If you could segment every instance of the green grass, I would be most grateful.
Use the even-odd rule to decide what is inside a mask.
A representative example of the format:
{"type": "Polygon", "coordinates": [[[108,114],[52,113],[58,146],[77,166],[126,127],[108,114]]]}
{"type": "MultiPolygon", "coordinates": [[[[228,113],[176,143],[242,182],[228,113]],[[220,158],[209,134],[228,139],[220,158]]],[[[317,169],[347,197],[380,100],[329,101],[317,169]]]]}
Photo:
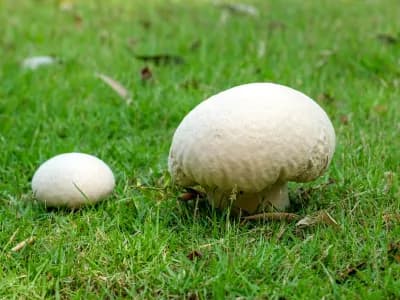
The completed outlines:
{"type": "Polygon", "coordinates": [[[77,1],[72,11],[61,11],[56,1],[4,0],[0,5],[0,299],[109,299],[120,298],[255,299],[400,299],[400,246],[389,245],[400,241],[400,100],[400,17],[398,0],[286,1],[252,1],[261,13],[258,17],[230,14],[225,22],[221,21],[222,9],[208,1],[150,1],[77,1]],[[336,130],[338,145],[330,170],[316,182],[303,185],[291,184],[291,198],[299,203],[295,212],[303,216],[325,208],[340,224],[340,230],[322,225],[298,231],[293,224],[274,222],[244,224],[204,205],[196,212],[194,203],[183,204],[176,200],[179,190],[172,186],[167,171],[167,156],[173,133],[183,116],[199,102],[218,91],[243,83],[257,81],[273,81],[291,86],[311,96],[329,113],[336,130]],[[86,152],[99,156],[111,166],[117,178],[117,187],[112,198],[95,206],[72,212],[65,210],[47,210],[32,198],[29,181],[39,164],[57,154],[72,151],[86,152]],[[94,75],[95,71],[106,74],[124,84],[132,93],[133,103],[129,106],[94,75]],[[37,55],[55,55],[61,63],[32,71],[22,70],[20,64],[24,58],[37,55]],[[173,53],[184,58],[183,65],[145,63],[134,58],[134,54],[155,54],[173,53]],[[19,242],[33,235],[36,242],[15,253],[10,250],[19,242]],[[139,72],[146,65],[153,71],[154,80],[142,83],[139,72]],[[380,34],[391,35],[398,40],[392,43],[376,38],[380,34]],[[196,249],[203,255],[190,261],[187,256],[196,249]],[[356,274],[341,275],[362,263],[356,274]],[[265,55],[258,56],[260,43],[265,43],[265,55]]]}

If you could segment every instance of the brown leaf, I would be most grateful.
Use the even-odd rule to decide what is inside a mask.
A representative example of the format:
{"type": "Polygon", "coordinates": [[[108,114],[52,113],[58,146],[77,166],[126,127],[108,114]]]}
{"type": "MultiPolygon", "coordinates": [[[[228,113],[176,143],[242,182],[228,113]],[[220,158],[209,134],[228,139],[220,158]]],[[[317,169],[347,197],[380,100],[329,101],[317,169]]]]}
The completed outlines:
{"type": "Polygon", "coordinates": [[[400,242],[391,242],[388,247],[388,251],[387,251],[389,259],[398,263],[400,263],[400,242]]]}
{"type": "Polygon", "coordinates": [[[151,79],[152,79],[153,74],[152,73],[152,72],[149,67],[145,66],[147,67],[142,68],[141,71],[141,77],[142,81],[147,81],[151,79]]]}
{"type": "Polygon", "coordinates": [[[34,237],[31,237],[19,243],[14,247],[10,250],[13,252],[17,252],[26,247],[26,246],[31,244],[34,243],[35,239],[34,237]]]}
{"type": "Polygon", "coordinates": [[[343,283],[351,277],[355,275],[360,271],[366,268],[367,266],[366,262],[362,262],[354,266],[350,266],[345,269],[344,271],[340,272],[337,279],[336,278],[336,282],[340,284],[343,283]]]}
{"type": "Polygon", "coordinates": [[[195,292],[191,293],[190,292],[187,296],[187,299],[190,300],[198,300],[200,299],[197,293],[195,292]]]}
{"type": "Polygon", "coordinates": [[[303,228],[304,228],[316,225],[327,225],[332,226],[337,228],[340,226],[339,225],[328,212],[321,210],[323,211],[319,211],[312,215],[304,217],[299,221],[296,223],[296,227],[303,228]]]}
{"type": "Polygon", "coordinates": [[[152,24],[149,20],[142,20],[139,22],[142,27],[147,30],[151,28],[152,24]]]}
{"type": "Polygon", "coordinates": [[[122,98],[129,104],[133,101],[132,100],[128,91],[122,84],[108,76],[100,73],[96,73],[95,76],[99,78],[109,86],[122,98]]]}
{"type": "Polygon", "coordinates": [[[396,37],[390,34],[382,33],[381,33],[376,36],[376,37],[378,40],[386,44],[395,44],[399,42],[399,38],[396,37]]]}
{"type": "Polygon", "coordinates": [[[76,14],[74,16],[74,21],[75,25],[77,28],[81,28],[83,23],[83,19],[80,15],[76,14]]]}
{"type": "Polygon", "coordinates": [[[182,64],[184,63],[184,59],[180,56],[168,54],[159,54],[157,55],[134,55],[135,58],[146,62],[152,62],[156,64],[156,65],[167,64],[182,64]]]}
{"type": "Polygon", "coordinates": [[[203,255],[200,251],[196,250],[194,250],[190,252],[187,256],[188,259],[192,261],[196,259],[197,258],[202,258],[203,256],[203,255]]]}
{"type": "Polygon", "coordinates": [[[386,224],[387,225],[388,225],[393,222],[400,222],[400,214],[394,213],[387,213],[383,215],[383,219],[386,224]]]}
{"type": "Polygon", "coordinates": [[[257,220],[276,221],[287,221],[289,222],[297,220],[301,217],[296,214],[284,212],[265,212],[267,213],[262,213],[249,216],[243,217],[243,220],[257,220]]]}
{"type": "Polygon", "coordinates": [[[340,123],[344,125],[347,125],[349,123],[349,119],[348,115],[341,115],[340,118],[340,123]]]}

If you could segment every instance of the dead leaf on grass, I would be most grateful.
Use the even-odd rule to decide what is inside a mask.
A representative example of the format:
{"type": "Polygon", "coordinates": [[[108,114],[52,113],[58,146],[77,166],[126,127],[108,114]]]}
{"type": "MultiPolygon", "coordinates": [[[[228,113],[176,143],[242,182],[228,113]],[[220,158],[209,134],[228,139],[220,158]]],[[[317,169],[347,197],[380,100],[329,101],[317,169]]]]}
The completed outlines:
{"type": "Polygon", "coordinates": [[[202,258],[203,256],[203,255],[200,251],[196,250],[194,250],[190,252],[187,256],[188,259],[192,261],[196,259],[197,258],[202,258]]]}
{"type": "Polygon", "coordinates": [[[187,295],[187,299],[190,300],[199,300],[200,298],[197,293],[198,292],[192,292],[194,293],[190,293],[187,295]]]}
{"type": "Polygon", "coordinates": [[[355,275],[360,271],[366,268],[367,266],[366,262],[362,262],[354,266],[350,266],[345,269],[344,271],[340,272],[337,279],[336,278],[336,282],[340,284],[343,283],[351,277],[355,275]]]}
{"type": "Polygon", "coordinates": [[[74,20],[74,21],[76,28],[81,28],[83,23],[83,19],[82,16],[78,15],[80,14],[76,14],[73,16],[74,20]]]}
{"type": "Polygon", "coordinates": [[[168,54],[147,55],[136,55],[135,53],[134,57],[139,60],[141,60],[147,62],[152,62],[156,64],[156,65],[169,64],[184,64],[184,59],[180,56],[168,54]]]}
{"type": "Polygon", "coordinates": [[[140,73],[141,75],[142,82],[143,81],[149,81],[153,76],[152,72],[150,68],[146,66],[147,67],[142,68],[140,73]]]}
{"type": "Polygon", "coordinates": [[[386,230],[391,230],[396,223],[397,225],[400,221],[400,214],[396,213],[385,213],[383,216],[384,225],[386,226],[386,230]]]}
{"type": "Polygon", "coordinates": [[[340,118],[340,123],[344,125],[350,124],[349,123],[349,116],[347,115],[341,115],[340,118]]]}
{"type": "Polygon", "coordinates": [[[400,222],[400,214],[396,213],[387,213],[383,215],[383,219],[385,223],[391,222],[395,221],[400,222]]]}
{"type": "Polygon", "coordinates": [[[385,33],[381,33],[376,36],[376,37],[378,40],[386,44],[397,44],[399,42],[399,38],[393,35],[385,33]]]}
{"type": "Polygon", "coordinates": [[[389,244],[387,252],[388,254],[389,259],[398,263],[400,263],[400,242],[393,242],[389,244]]]}
{"type": "Polygon", "coordinates": [[[30,237],[19,243],[14,247],[10,250],[13,252],[17,252],[29,245],[33,243],[34,243],[35,239],[34,237],[30,237]]]}
{"type": "Polygon", "coordinates": [[[99,73],[95,73],[95,76],[99,78],[115,91],[115,92],[129,104],[133,101],[132,100],[128,91],[122,84],[110,77],[106,75],[99,73]]]}
{"type": "Polygon", "coordinates": [[[249,216],[243,217],[243,220],[253,220],[278,221],[289,221],[287,222],[295,221],[300,219],[300,216],[296,214],[284,212],[265,212],[267,213],[262,213],[249,216]]]}
{"type": "Polygon", "coordinates": [[[327,212],[323,210],[319,211],[314,214],[305,217],[296,223],[296,227],[300,228],[304,228],[309,227],[316,225],[327,225],[332,226],[337,228],[340,226],[339,225],[335,219],[327,212]]]}

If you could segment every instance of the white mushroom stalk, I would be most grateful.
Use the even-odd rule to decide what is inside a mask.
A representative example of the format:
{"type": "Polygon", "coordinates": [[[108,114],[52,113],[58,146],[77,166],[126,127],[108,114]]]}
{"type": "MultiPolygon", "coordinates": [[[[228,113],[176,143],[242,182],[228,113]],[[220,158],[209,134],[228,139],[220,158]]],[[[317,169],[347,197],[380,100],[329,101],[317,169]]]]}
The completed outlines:
{"type": "Polygon", "coordinates": [[[276,210],[285,210],[289,204],[287,181],[302,182],[311,181],[322,175],[329,165],[335,150],[335,132],[329,117],[319,105],[304,94],[288,87],[271,83],[251,83],[232,88],[215,95],[199,104],[183,120],[174,134],[168,161],[169,171],[176,184],[186,187],[200,185],[207,191],[209,202],[216,207],[223,208],[230,206],[237,210],[242,210],[248,213],[276,210]]]}

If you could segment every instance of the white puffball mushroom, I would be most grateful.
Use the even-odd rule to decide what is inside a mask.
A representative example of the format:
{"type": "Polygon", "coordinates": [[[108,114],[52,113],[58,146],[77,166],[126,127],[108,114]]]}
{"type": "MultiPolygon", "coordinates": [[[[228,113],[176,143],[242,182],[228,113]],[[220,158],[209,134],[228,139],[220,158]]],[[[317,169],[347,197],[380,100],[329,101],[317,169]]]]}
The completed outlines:
{"type": "Polygon", "coordinates": [[[79,153],[64,153],[56,156],[44,162],[36,171],[31,182],[33,193],[36,198],[50,207],[61,207],[78,208],[84,205],[95,203],[105,198],[111,194],[115,185],[114,175],[108,165],[98,158],[89,154],[79,153]]]}
{"type": "Polygon", "coordinates": [[[287,181],[304,182],[311,181],[322,175],[329,165],[335,150],[335,133],[330,119],[321,107],[309,97],[300,92],[288,87],[272,83],[250,83],[231,88],[215,95],[204,101],[192,110],[182,121],[175,132],[169,154],[168,165],[169,171],[176,184],[186,187],[200,185],[206,190],[209,202],[216,207],[222,208],[232,205],[232,208],[251,213],[276,209],[283,210],[289,206],[287,181]]]}

